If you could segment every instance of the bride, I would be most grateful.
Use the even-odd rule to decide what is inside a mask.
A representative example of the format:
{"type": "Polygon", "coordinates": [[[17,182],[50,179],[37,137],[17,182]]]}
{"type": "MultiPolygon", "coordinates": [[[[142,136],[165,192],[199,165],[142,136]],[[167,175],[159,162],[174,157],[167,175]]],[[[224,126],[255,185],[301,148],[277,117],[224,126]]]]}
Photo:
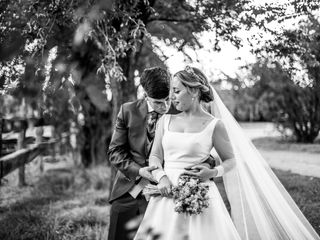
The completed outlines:
{"type": "Polygon", "coordinates": [[[210,86],[206,77],[199,69],[192,67],[187,67],[174,75],[171,86],[173,103],[181,113],[177,115],[164,115],[159,121],[152,150],[149,159],[149,165],[158,167],[153,173],[158,183],[158,188],[163,196],[151,198],[141,224],[136,235],[135,240],[153,239],[150,233],[157,235],[163,240],[204,240],[208,239],[223,240],[240,239],[265,240],[276,240],[280,239],[291,240],[304,240],[320,239],[266,163],[259,153],[247,138],[215,92],[210,86]],[[193,174],[209,184],[209,206],[200,215],[188,215],[175,212],[173,199],[169,197],[172,185],[176,187],[180,174],[193,174]],[[226,209],[215,183],[208,178],[223,176],[225,187],[231,207],[231,217],[226,209]],[[212,169],[203,166],[191,167],[204,161],[213,150],[219,155],[220,165],[212,169]],[[201,101],[210,102],[215,118],[202,108],[201,101]]]}

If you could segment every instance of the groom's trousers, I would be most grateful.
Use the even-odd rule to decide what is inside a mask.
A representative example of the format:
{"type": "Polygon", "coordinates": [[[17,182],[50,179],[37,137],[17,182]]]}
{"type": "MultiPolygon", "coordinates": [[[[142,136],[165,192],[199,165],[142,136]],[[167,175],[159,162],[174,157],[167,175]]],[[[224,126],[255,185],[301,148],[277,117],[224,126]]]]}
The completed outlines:
{"type": "MultiPolygon", "coordinates": [[[[142,194],[139,194],[136,199],[132,197],[128,192],[119,198],[114,200],[111,204],[110,215],[110,220],[108,240],[132,240],[134,236],[137,229],[128,229],[126,225],[129,221],[140,215],[145,213],[146,209],[148,203],[142,194]]],[[[138,223],[136,227],[140,226],[138,223]]]]}

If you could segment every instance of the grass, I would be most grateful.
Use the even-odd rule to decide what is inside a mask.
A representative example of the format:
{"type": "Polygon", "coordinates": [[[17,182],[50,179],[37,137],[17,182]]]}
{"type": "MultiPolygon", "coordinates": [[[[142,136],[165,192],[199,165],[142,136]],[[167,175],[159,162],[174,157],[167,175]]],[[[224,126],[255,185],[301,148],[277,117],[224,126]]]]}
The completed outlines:
{"type": "Polygon", "coordinates": [[[274,170],[275,173],[296,203],[305,216],[319,235],[320,235],[320,179],[318,178],[309,177],[282,171],[274,170]]]}
{"type": "Polygon", "coordinates": [[[0,239],[5,240],[27,239],[70,240],[76,239],[91,240],[106,239],[107,237],[109,206],[108,201],[109,181],[109,170],[105,167],[100,167],[92,169],[53,169],[40,176],[34,181],[28,180],[31,184],[21,189],[7,184],[1,186],[0,191],[0,239]]]}
{"type": "MultiPolygon", "coordinates": [[[[18,239],[25,240],[29,239],[66,240],[98,240],[107,239],[107,231],[109,223],[109,214],[108,193],[109,192],[110,172],[108,168],[100,166],[91,169],[71,168],[66,168],[52,169],[45,172],[45,174],[40,174],[32,163],[27,166],[27,181],[29,185],[23,188],[17,188],[13,182],[17,175],[11,174],[0,188],[0,240],[14,240],[18,239]]],[[[302,176],[283,171],[273,170],[318,234],[320,234],[320,178],[315,178],[302,176]]],[[[271,139],[266,138],[254,140],[254,143],[260,148],[276,150],[283,150],[313,152],[318,153],[317,145],[298,145],[286,143],[277,138],[271,139]]]]}
{"type": "MultiPolygon", "coordinates": [[[[302,176],[298,174],[294,174],[288,171],[284,171],[272,169],[295,202],[304,215],[308,220],[317,233],[320,235],[320,178],[302,176]]],[[[220,192],[229,212],[230,208],[224,188],[223,183],[221,178],[217,181],[217,185],[220,192]]]]}

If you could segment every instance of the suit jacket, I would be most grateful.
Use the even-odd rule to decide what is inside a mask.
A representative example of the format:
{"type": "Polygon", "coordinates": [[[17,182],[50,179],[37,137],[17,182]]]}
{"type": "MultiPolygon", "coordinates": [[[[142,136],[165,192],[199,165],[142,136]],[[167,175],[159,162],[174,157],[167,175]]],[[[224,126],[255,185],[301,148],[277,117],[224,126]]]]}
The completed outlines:
{"type": "MultiPolygon", "coordinates": [[[[147,102],[143,99],[141,99],[136,101],[123,104],[120,109],[116,122],[115,127],[109,147],[108,154],[109,160],[113,166],[117,169],[117,171],[110,197],[110,202],[118,198],[130,190],[135,183],[139,174],[139,168],[147,166],[147,160],[149,152],[148,146],[146,125],[148,111],[147,102]]],[[[173,107],[171,107],[168,113],[174,114],[179,112],[173,107]]]]}

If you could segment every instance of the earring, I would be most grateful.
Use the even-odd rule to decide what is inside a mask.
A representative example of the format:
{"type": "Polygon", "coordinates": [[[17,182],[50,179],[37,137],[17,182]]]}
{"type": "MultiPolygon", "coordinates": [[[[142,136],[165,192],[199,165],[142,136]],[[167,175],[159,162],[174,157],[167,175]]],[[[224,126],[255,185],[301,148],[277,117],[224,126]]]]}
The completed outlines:
{"type": "Polygon", "coordinates": [[[192,97],[192,101],[194,101],[195,97],[192,97]]]}

